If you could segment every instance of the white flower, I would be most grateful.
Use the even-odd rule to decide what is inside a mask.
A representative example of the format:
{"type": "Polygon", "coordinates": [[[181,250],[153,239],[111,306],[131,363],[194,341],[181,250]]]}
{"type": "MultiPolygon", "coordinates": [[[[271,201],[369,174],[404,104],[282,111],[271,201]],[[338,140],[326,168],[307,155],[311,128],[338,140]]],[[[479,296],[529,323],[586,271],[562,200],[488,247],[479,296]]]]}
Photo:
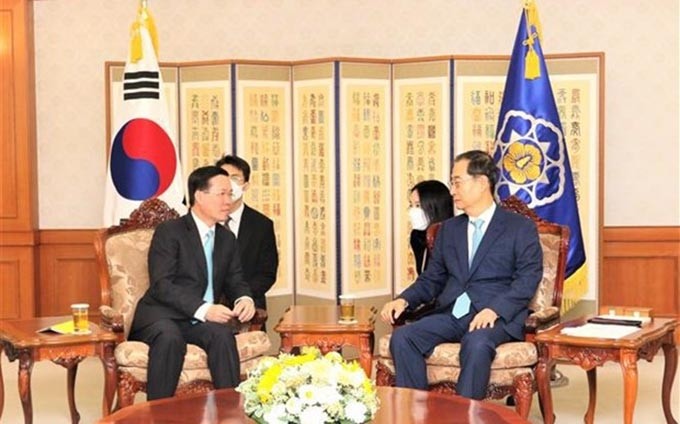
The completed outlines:
{"type": "Polygon", "coordinates": [[[267,412],[263,416],[264,420],[269,424],[287,424],[286,411],[285,406],[280,404],[276,404],[267,412]]]}
{"type": "Polygon", "coordinates": [[[327,405],[335,403],[339,403],[342,399],[342,395],[340,394],[335,386],[322,386],[317,388],[317,394],[316,399],[317,397],[319,403],[323,405],[327,405]]]}
{"type": "Polygon", "coordinates": [[[345,407],[345,416],[350,420],[358,424],[364,423],[366,419],[366,414],[368,410],[366,406],[360,402],[354,401],[349,401],[345,407]]]}
{"type": "Polygon", "coordinates": [[[312,404],[317,403],[317,396],[316,392],[318,388],[314,386],[309,384],[305,384],[298,388],[298,395],[303,403],[308,404],[312,404]]]}
{"type": "Polygon", "coordinates": [[[286,403],[286,409],[288,413],[295,416],[299,415],[302,409],[303,405],[302,401],[297,397],[290,397],[286,403]]]}
{"type": "Polygon", "coordinates": [[[363,383],[366,378],[365,372],[361,368],[356,371],[352,372],[349,376],[350,384],[355,387],[360,387],[363,383]]]}
{"type": "Polygon", "coordinates": [[[320,406],[311,406],[302,411],[300,415],[300,424],[314,424],[323,423],[327,421],[329,417],[320,406]]]}

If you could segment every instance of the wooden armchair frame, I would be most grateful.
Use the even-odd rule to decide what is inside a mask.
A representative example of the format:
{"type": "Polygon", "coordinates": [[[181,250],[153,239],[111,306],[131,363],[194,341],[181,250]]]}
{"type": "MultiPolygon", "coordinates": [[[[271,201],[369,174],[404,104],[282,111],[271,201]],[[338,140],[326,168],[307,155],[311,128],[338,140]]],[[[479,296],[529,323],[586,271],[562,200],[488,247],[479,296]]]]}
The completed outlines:
{"type": "MultiPolygon", "coordinates": [[[[112,299],[110,275],[106,247],[107,240],[113,236],[133,231],[154,229],[160,223],[167,220],[176,218],[180,215],[174,210],[169,208],[161,199],[150,199],[142,203],[139,208],[132,212],[129,219],[125,220],[119,225],[100,230],[96,233],[94,243],[97,268],[101,291],[101,326],[111,331],[117,335],[117,345],[126,341],[125,325],[123,315],[112,307],[112,299]]],[[[129,373],[119,369],[118,374],[117,390],[118,398],[116,409],[131,405],[134,401],[135,394],[140,391],[146,392],[146,383],[137,379],[129,373]]],[[[194,380],[188,383],[179,384],[176,390],[176,396],[209,391],[213,389],[212,382],[205,380],[194,380]]],[[[267,319],[267,312],[262,309],[257,309],[255,317],[240,328],[240,332],[262,330],[263,326],[267,319]]]]}

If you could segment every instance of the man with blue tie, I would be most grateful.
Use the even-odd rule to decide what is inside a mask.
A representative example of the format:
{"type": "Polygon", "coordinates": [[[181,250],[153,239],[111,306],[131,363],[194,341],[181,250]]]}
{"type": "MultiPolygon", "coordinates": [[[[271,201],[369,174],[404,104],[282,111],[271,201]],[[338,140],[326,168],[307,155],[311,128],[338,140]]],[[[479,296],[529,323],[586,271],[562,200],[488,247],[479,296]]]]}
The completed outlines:
{"type": "Polygon", "coordinates": [[[173,396],[183,365],[187,342],[205,349],[214,388],[234,387],[239,384],[240,362],[234,335],[234,327],[227,325],[230,321],[246,322],[254,316],[255,308],[249,287],[243,278],[236,240],[232,233],[217,223],[225,221],[231,206],[232,187],[227,171],[215,166],[207,166],[193,170],[188,180],[190,212],[182,217],[161,223],[156,229],[149,249],[148,262],[150,286],[137,305],[129,339],[141,341],[149,345],[149,355],[147,377],[147,398],[151,400],[173,396]],[[233,309],[214,303],[223,295],[234,301],[233,309]]]}
{"type": "Polygon", "coordinates": [[[385,322],[392,323],[408,308],[435,300],[435,308],[431,314],[413,323],[396,329],[391,337],[390,350],[394,361],[397,386],[424,389],[428,387],[425,359],[438,344],[446,342],[461,342],[460,371],[456,391],[462,396],[475,399],[485,399],[495,349],[499,344],[523,339],[523,326],[528,313],[527,306],[534,295],[543,273],[542,252],[535,224],[525,217],[502,209],[495,204],[493,194],[499,173],[491,156],[481,151],[469,151],[455,157],[451,175],[451,192],[456,208],[465,213],[445,221],[438,233],[429,266],[416,281],[382,309],[381,316],[385,322]]]}

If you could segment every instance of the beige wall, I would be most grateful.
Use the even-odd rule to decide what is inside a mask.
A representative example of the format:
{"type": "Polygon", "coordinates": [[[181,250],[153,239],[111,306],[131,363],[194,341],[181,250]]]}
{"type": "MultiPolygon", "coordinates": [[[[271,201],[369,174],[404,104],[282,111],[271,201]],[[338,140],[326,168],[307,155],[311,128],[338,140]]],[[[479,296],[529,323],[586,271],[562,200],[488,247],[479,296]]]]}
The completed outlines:
{"type": "MultiPolygon", "coordinates": [[[[519,18],[521,0],[275,0],[148,0],[159,30],[161,62],[219,59],[253,59],[292,60],[339,56],[396,58],[456,54],[510,54],[519,18]]],[[[543,46],[546,53],[602,51],[606,52],[605,159],[604,226],[680,225],[679,58],[678,0],[538,0],[544,32],[543,46]]],[[[127,53],[128,31],[136,11],[137,0],[48,0],[34,3],[38,134],[40,228],[96,228],[100,226],[105,176],[105,144],[104,61],[124,61],[127,53]]]]}

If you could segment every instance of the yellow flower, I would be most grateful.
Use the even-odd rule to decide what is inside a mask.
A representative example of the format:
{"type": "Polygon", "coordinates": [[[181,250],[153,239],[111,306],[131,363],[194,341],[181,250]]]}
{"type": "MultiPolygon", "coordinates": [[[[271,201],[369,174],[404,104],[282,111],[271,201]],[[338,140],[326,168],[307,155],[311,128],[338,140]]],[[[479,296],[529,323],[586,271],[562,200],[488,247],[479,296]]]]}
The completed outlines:
{"type": "Polygon", "coordinates": [[[257,395],[259,396],[262,403],[268,403],[271,399],[271,392],[273,385],[277,382],[280,375],[283,369],[282,365],[277,363],[273,365],[263,374],[257,387],[257,395]]]}
{"type": "Polygon", "coordinates": [[[520,184],[535,180],[540,176],[541,172],[542,152],[536,146],[529,144],[524,144],[519,142],[515,142],[510,145],[508,150],[503,159],[503,167],[508,171],[513,182],[520,184]]]}

